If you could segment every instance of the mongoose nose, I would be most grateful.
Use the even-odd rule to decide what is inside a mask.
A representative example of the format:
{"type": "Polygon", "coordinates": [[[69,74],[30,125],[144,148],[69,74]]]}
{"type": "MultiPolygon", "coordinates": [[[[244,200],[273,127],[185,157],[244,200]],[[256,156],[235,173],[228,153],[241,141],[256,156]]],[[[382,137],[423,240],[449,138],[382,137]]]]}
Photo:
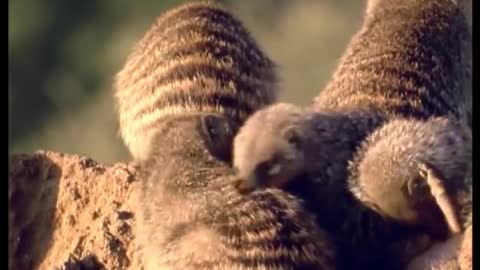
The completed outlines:
{"type": "Polygon", "coordinates": [[[256,184],[255,179],[250,179],[253,177],[247,177],[237,176],[234,181],[233,184],[240,194],[248,194],[255,190],[256,188],[256,184]]]}

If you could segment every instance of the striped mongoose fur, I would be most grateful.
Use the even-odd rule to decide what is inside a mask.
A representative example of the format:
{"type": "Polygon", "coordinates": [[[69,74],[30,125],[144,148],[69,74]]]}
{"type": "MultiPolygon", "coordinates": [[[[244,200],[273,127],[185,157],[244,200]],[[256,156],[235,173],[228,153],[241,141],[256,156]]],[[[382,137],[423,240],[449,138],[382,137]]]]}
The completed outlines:
{"type": "Polygon", "coordinates": [[[212,2],[199,1],[185,4],[170,10],[159,16],[141,40],[136,44],[121,71],[117,74],[114,84],[115,100],[119,119],[120,135],[135,159],[143,159],[148,155],[150,138],[157,128],[158,122],[167,116],[201,112],[222,112],[240,123],[253,111],[274,101],[278,95],[274,63],[260,50],[255,41],[239,21],[220,6],[212,2]]]}
{"type": "Polygon", "coordinates": [[[469,43],[468,26],[461,10],[452,0],[376,0],[358,33],[352,39],[338,66],[326,88],[315,98],[313,108],[318,109],[344,110],[364,109],[389,117],[405,117],[419,119],[426,119],[436,116],[449,115],[466,122],[465,96],[463,87],[467,60],[462,49],[469,43]]]}
{"type": "Polygon", "coordinates": [[[373,132],[361,146],[352,162],[350,179],[351,189],[358,199],[366,203],[384,215],[409,224],[421,224],[427,230],[438,235],[444,239],[449,236],[448,230],[457,233],[462,231],[471,207],[471,180],[470,175],[472,163],[471,131],[465,126],[451,119],[440,117],[425,121],[415,121],[400,119],[392,120],[379,129],[373,132]],[[430,181],[440,181],[438,184],[430,181]]]}
{"type": "MultiPolygon", "coordinates": [[[[470,136],[467,128],[463,129],[466,122],[466,116],[464,88],[466,61],[463,51],[468,40],[468,31],[464,16],[456,4],[448,0],[379,0],[369,6],[363,27],[354,37],[327,87],[315,100],[311,111],[303,112],[284,105],[275,105],[254,114],[239,131],[234,144],[234,163],[241,181],[236,183],[242,192],[259,187],[285,187],[290,190],[298,189],[307,200],[313,200],[313,206],[323,226],[337,231],[338,235],[360,242],[381,238],[382,219],[393,220],[403,225],[406,221],[402,216],[388,215],[376,207],[382,203],[362,200],[367,197],[357,187],[362,185],[361,181],[367,181],[373,191],[376,183],[383,184],[383,178],[390,175],[362,174],[361,159],[357,157],[350,166],[344,165],[356,157],[368,152],[364,148],[354,151],[362,143],[376,127],[387,143],[398,143],[382,133],[387,129],[401,142],[404,137],[430,143],[418,148],[409,148],[410,154],[418,157],[416,161],[429,162],[430,169],[454,171],[442,172],[444,188],[449,189],[446,197],[453,200],[450,207],[468,208],[468,182],[463,181],[469,169],[470,156],[469,151],[470,136]],[[425,128],[434,128],[449,135],[433,134],[425,128]],[[417,132],[405,129],[406,125],[420,126],[417,132]],[[446,153],[463,152],[456,155],[454,162],[446,153]],[[339,206],[334,204],[346,204],[346,210],[339,212],[339,206]],[[289,183],[300,178],[302,184],[289,183]],[[443,162],[451,162],[451,166],[438,167],[443,166],[443,162]],[[304,179],[313,179],[313,187],[304,179]],[[266,122],[271,121],[260,128],[259,122],[266,122]],[[356,172],[351,175],[347,183],[347,176],[351,171],[356,172]],[[349,234],[342,230],[349,226],[349,234]],[[363,205],[374,211],[365,210],[363,205]],[[355,203],[359,198],[362,204],[355,203]]],[[[448,237],[447,219],[438,215],[436,220],[406,222],[418,229],[428,227],[428,232],[435,239],[448,237]],[[440,223],[440,228],[431,227],[440,223]]],[[[386,161],[383,165],[398,166],[409,161],[410,155],[399,152],[390,152],[382,156],[386,161]],[[397,157],[404,160],[388,163],[397,157]]],[[[406,177],[416,176],[422,171],[414,166],[406,177]]],[[[401,193],[397,189],[403,183],[380,188],[401,193]]],[[[395,168],[385,167],[378,169],[387,171],[395,168]]],[[[396,207],[411,207],[404,204],[397,204],[396,207]]],[[[414,209],[423,212],[429,209],[414,209]]]]}
{"type": "Polygon", "coordinates": [[[145,270],[162,269],[269,269],[273,270],[292,269],[335,269],[335,250],[326,233],[316,225],[313,214],[305,210],[301,200],[282,191],[266,191],[244,196],[232,189],[233,170],[227,161],[225,148],[230,147],[236,128],[249,114],[274,101],[276,96],[274,65],[260,51],[239,22],[223,9],[211,3],[199,2],[180,6],[161,15],[136,48],[117,78],[116,87],[122,136],[133,155],[139,161],[140,183],[134,199],[138,202],[136,240],[141,249],[145,270]]]}
{"type": "Polygon", "coordinates": [[[215,141],[210,141],[210,131],[204,128],[205,121],[215,122],[218,130],[228,125],[229,118],[220,114],[210,115],[204,112],[185,116],[173,116],[160,122],[158,136],[153,141],[153,150],[149,159],[143,164],[141,189],[139,194],[140,202],[137,220],[137,240],[141,246],[146,270],[155,269],[222,269],[279,269],[336,269],[335,247],[328,234],[318,227],[312,214],[305,209],[300,200],[280,190],[271,190],[254,193],[244,196],[237,192],[231,184],[234,176],[232,168],[209,153],[211,145],[215,145],[215,141]]]}
{"type": "MultiPolygon", "coordinates": [[[[281,188],[305,200],[307,208],[316,214],[317,224],[331,235],[337,249],[337,255],[340,259],[337,265],[338,269],[378,269],[386,256],[382,252],[387,243],[399,241],[415,229],[406,228],[378,214],[355,199],[347,189],[347,172],[348,162],[361,141],[367,135],[360,133],[367,126],[376,127],[381,118],[370,117],[368,113],[315,112],[291,104],[279,103],[267,107],[253,114],[240,129],[234,139],[233,162],[236,172],[235,186],[242,194],[254,194],[261,190],[276,190],[269,187],[281,188]]],[[[414,248],[424,248],[419,245],[414,248]]]]}
{"type": "Polygon", "coordinates": [[[457,233],[464,229],[465,218],[471,206],[471,131],[468,127],[468,113],[465,94],[470,59],[468,53],[470,41],[469,27],[460,4],[450,0],[397,1],[389,0],[379,0],[370,6],[364,29],[354,38],[331,83],[318,97],[316,105],[320,108],[360,106],[386,116],[389,122],[372,133],[358,150],[350,166],[349,185],[356,197],[382,214],[406,223],[421,224],[439,236],[448,237],[448,231],[457,233]],[[367,56],[365,48],[370,48],[371,54],[367,56]],[[389,41],[383,43],[381,37],[389,41]],[[379,19],[386,23],[378,24],[379,19]],[[369,40],[361,37],[371,36],[369,40]]]}

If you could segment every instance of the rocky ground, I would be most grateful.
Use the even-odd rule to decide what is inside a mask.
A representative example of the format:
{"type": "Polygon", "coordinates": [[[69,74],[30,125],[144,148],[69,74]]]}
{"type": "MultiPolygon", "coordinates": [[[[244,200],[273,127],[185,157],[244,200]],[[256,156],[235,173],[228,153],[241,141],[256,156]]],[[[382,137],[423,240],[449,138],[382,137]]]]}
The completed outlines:
{"type": "Polygon", "coordinates": [[[78,156],[51,152],[40,152],[33,155],[17,155],[10,160],[9,177],[9,269],[76,269],[142,269],[133,241],[134,214],[129,199],[135,179],[135,170],[130,164],[120,163],[109,166],[101,165],[90,159],[78,156]]]}
{"type": "MultiPolygon", "coordinates": [[[[103,165],[84,157],[59,153],[42,151],[31,155],[16,155],[9,161],[9,190],[8,194],[9,204],[9,270],[37,269],[60,270],[127,269],[143,269],[138,250],[134,243],[134,233],[135,219],[134,206],[130,199],[136,181],[134,165],[119,162],[111,166],[103,165]]],[[[417,259],[420,265],[430,265],[429,269],[458,269],[459,264],[462,270],[472,269],[472,231],[470,226],[464,239],[460,236],[444,244],[437,245],[417,259]]],[[[416,262],[412,262],[413,270],[416,262]]]]}

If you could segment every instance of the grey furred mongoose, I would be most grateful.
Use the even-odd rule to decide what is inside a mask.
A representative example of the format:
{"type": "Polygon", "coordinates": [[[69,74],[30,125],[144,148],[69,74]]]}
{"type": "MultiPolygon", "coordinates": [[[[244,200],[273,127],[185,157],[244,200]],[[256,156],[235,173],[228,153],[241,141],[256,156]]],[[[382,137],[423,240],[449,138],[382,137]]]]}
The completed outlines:
{"type": "MultiPolygon", "coordinates": [[[[352,247],[382,238],[383,229],[390,235],[390,228],[381,228],[385,219],[406,222],[402,215],[388,215],[381,206],[384,202],[368,201],[363,199],[376,197],[362,194],[365,190],[357,188],[365,180],[373,193],[376,184],[389,183],[382,178],[390,175],[361,174],[363,168],[374,166],[375,157],[363,160],[355,157],[371,154],[360,146],[372,131],[382,134],[385,129],[394,130],[399,142],[404,138],[430,142],[420,148],[410,148],[411,154],[419,157],[406,178],[397,177],[398,183],[380,188],[399,194],[391,199],[402,197],[403,185],[420,177],[428,184],[433,193],[440,192],[439,196],[433,196],[420,192],[414,192],[430,202],[429,207],[420,209],[404,204],[405,200],[391,202],[404,211],[427,212],[433,208],[433,213],[442,213],[429,220],[408,220],[408,225],[417,225],[423,229],[427,227],[434,238],[444,239],[452,231],[458,231],[458,218],[451,209],[469,209],[469,183],[464,181],[469,169],[469,130],[465,127],[466,117],[464,86],[466,60],[462,51],[468,43],[468,31],[464,16],[456,4],[446,0],[404,1],[382,0],[370,5],[362,28],[352,40],[330,82],[316,99],[312,107],[305,112],[282,104],[269,107],[254,114],[239,131],[234,144],[234,164],[237,168],[240,181],[235,184],[242,191],[250,191],[260,187],[283,187],[296,189],[311,201],[322,225],[344,236],[352,247]],[[424,128],[429,126],[448,135],[435,136],[424,128]],[[450,152],[466,152],[455,155],[456,161],[447,160],[444,154],[450,152]],[[432,170],[455,170],[441,173],[442,177],[433,177],[432,170]],[[425,126],[415,131],[404,128],[408,126],[425,126]],[[443,166],[442,160],[451,162],[452,166],[443,166]],[[361,166],[361,162],[371,162],[369,166],[361,166]],[[427,147],[430,154],[422,153],[427,147]],[[316,180],[308,183],[304,178],[316,180]],[[434,161],[426,164],[419,161],[434,161]],[[345,165],[353,159],[351,166],[345,165]],[[259,129],[260,122],[266,123],[259,129]],[[294,184],[300,177],[301,183],[294,184]]],[[[402,167],[402,162],[410,162],[407,155],[390,152],[381,157],[387,160],[399,157],[405,159],[388,165],[402,167]]],[[[378,136],[391,144],[397,141],[388,136],[378,136]]],[[[411,190],[422,187],[413,185],[411,190]]],[[[380,170],[390,170],[386,167],[380,170]]]]}
{"type": "Polygon", "coordinates": [[[228,126],[229,118],[221,114],[200,113],[183,116],[173,116],[162,121],[158,135],[153,140],[153,150],[150,157],[141,165],[142,180],[138,195],[140,204],[137,219],[137,237],[143,253],[145,269],[276,269],[336,269],[336,250],[328,233],[316,225],[314,215],[305,209],[301,200],[281,190],[267,190],[242,196],[230,185],[235,176],[232,168],[208,152],[215,141],[211,141],[209,133],[216,129],[213,133],[224,133],[218,130],[228,126]],[[205,121],[216,123],[205,130],[205,121]]]}

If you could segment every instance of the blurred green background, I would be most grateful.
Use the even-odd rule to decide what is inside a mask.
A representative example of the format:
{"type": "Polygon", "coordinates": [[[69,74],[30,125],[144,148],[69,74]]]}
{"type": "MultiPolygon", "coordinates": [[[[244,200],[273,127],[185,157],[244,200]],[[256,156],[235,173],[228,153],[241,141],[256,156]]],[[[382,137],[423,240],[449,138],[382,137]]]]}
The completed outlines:
{"type": "MultiPolygon", "coordinates": [[[[80,1],[68,0],[9,0],[9,154],[23,152],[29,153],[39,149],[45,149],[85,155],[106,163],[131,159],[117,134],[111,86],[114,75],[122,66],[135,42],[141,37],[156,17],[164,10],[185,1],[165,0],[86,0],[80,1]]],[[[351,37],[360,25],[365,1],[339,0],[231,0],[222,1],[246,26],[267,54],[279,65],[283,91],[281,99],[301,105],[307,104],[323,87],[332,73],[338,60],[351,37]]]]}

